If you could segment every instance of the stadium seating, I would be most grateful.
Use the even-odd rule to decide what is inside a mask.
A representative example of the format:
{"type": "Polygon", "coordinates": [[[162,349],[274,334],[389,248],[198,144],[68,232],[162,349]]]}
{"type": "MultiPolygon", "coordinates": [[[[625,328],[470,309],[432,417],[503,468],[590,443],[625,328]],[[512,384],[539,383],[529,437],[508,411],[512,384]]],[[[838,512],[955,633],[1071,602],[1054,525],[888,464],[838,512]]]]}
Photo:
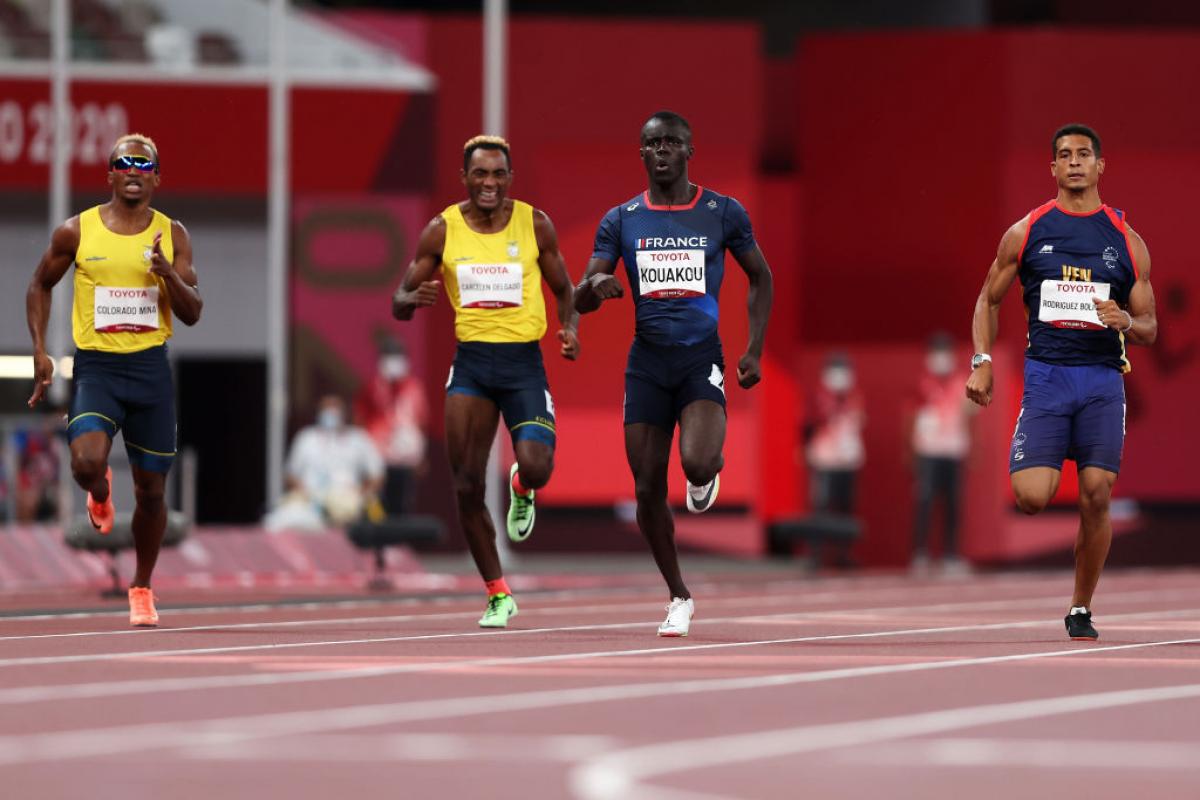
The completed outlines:
{"type": "Polygon", "coordinates": [[[857,519],[849,516],[826,514],[814,514],[808,516],[778,520],[767,528],[768,550],[772,555],[792,555],[796,544],[801,543],[806,546],[805,567],[816,569],[822,567],[825,545],[835,545],[837,566],[852,566],[848,554],[848,548],[862,536],[862,523],[857,519]]]}
{"type": "Polygon", "coordinates": [[[370,591],[389,591],[394,587],[386,572],[385,548],[392,546],[436,542],[442,538],[444,531],[443,523],[438,517],[423,515],[390,516],[378,522],[361,521],[350,525],[346,531],[349,540],[360,549],[373,551],[375,571],[366,586],[370,591]]]}
{"type": "MultiPolygon", "coordinates": [[[[115,516],[112,532],[103,535],[95,529],[86,515],[77,516],[64,532],[64,538],[67,544],[74,549],[103,554],[107,559],[112,585],[102,592],[103,596],[124,597],[126,588],[121,581],[117,565],[117,556],[120,552],[133,549],[134,543],[131,527],[132,512],[118,512],[115,516]]],[[[163,543],[164,548],[177,547],[187,536],[192,524],[185,514],[175,511],[169,511],[163,543]]]]}

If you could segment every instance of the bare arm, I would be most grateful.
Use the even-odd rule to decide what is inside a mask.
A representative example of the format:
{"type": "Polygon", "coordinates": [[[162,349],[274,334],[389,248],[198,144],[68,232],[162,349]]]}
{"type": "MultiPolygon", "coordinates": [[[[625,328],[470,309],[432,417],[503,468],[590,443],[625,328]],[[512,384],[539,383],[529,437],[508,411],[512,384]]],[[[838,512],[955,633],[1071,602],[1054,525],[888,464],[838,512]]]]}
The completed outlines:
{"type": "Polygon", "coordinates": [[[446,226],[442,216],[438,215],[425,226],[418,240],[417,251],[392,299],[392,314],[398,320],[411,320],[417,307],[428,307],[436,302],[441,282],[431,279],[440,265],[445,244],[446,226]]]}
{"type": "Polygon", "coordinates": [[[36,268],[27,291],[26,301],[27,323],[32,338],[35,375],[35,384],[27,405],[33,407],[39,402],[53,378],[53,362],[46,353],[45,339],[52,299],[52,291],[74,262],[80,239],[79,217],[72,217],[54,231],[49,245],[36,268]]]}
{"type": "Polygon", "coordinates": [[[738,383],[744,388],[750,388],[761,380],[760,362],[765,340],[765,335],[773,300],[773,275],[760,248],[756,246],[734,257],[749,279],[748,306],[750,330],[746,351],[738,361],[738,383]]]}
{"type": "Polygon", "coordinates": [[[574,292],[564,260],[558,245],[556,233],[551,220],[543,211],[535,210],[533,215],[535,236],[539,250],[538,263],[544,279],[555,296],[560,327],[557,336],[561,343],[561,353],[564,358],[574,360],[578,357],[579,345],[577,331],[579,316],[574,307],[574,292]]]}
{"type": "MultiPolygon", "coordinates": [[[[1025,217],[1009,229],[1001,239],[996,257],[990,268],[975,306],[972,324],[972,337],[976,353],[990,353],[998,331],[998,320],[1000,304],[1017,276],[1020,258],[1020,250],[1028,230],[1029,220],[1025,217]]],[[[992,363],[986,361],[971,373],[966,386],[967,398],[982,406],[988,406],[991,401],[993,382],[992,363]]]]}
{"type": "Polygon", "coordinates": [[[168,297],[173,314],[187,326],[194,325],[200,318],[203,302],[198,290],[198,280],[193,263],[190,236],[182,224],[172,220],[173,261],[167,261],[161,247],[161,233],[155,235],[150,272],[162,278],[166,284],[168,297]]]}
{"type": "Polygon", "coordinates": [[[575,290],[575,308],[581,315],[597,310],[605,300],[623,297],[624,289],[614,274],[616,263],[607,259],[593,257],[589,261],[583,278],[575,290]]]}
{"type": "Polygon", "coordinates": [[[1158,328],[1154,295],[1150,280],[1151,264],[1149,253],[1144,241],[1133,229],[1129,227],[1129,242],[1131,255],[1138,266],[1138,277],[1130,293],[1127,308],[1122,310],[1114,301],[1096,301],[1098,315],[1102,323],[1124,334],[1131,344],[1150,345],[1156,341],[1158,328]]]}

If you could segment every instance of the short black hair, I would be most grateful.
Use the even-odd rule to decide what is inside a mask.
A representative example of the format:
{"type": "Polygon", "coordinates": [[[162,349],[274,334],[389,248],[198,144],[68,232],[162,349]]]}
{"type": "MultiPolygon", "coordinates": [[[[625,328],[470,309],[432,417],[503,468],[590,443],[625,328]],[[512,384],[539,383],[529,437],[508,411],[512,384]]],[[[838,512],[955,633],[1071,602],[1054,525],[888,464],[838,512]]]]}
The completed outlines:
{"type": "Polygon", "coordinates": [[[1052,157],[1057,158],[1060,139],[1065,136],[1074,135],[1086,136],[1091,140],[1094,153],[1097,158],[1101,157],[1101,140],[1095,130],[1085,124],[1077,123],[1070,123],[1059,128],[1055,133],[1052,140],[1052,157]]]}
{"type": "Polygon", "coordinates": [[[677,124],[683,127],[687,132],[690,138],[691,132],[691,128],[689,123],[684,117],[677,113],[669,110],[660,110],[651,115],[644,124],[643,128],[651,122],[657,120],[666,124],[677,124]]]}
{"type": "Polygon", "coordinates": [[[464,144],[463,169],[465,173],[468,169],[470,159],[474,151],[479,149],[500,151],[504,153],[510,172],[512,168],[512,161],[508,142],[501,137],[480,135],[469,140],[464,144]]]}

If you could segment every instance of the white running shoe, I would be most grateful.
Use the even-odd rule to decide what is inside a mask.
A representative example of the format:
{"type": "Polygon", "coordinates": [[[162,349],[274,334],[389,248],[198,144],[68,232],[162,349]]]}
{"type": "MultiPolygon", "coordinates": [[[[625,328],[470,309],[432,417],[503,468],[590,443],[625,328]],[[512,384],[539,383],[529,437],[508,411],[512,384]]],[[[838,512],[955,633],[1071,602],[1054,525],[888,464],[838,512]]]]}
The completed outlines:
{"type": "Polygon", "coordinates": [[[658,628],[658,635],[662,637],[686,637],[689,631],[691,618],[694,614],[694,603],[692,599],[674,598],[666,608],[667,616],[664,622],[658,628]]]}
{"type": "Polygon", "coordinates": [[[718,495],[720,484],[720,474],[718,473],[707,485],[696,487],[688,481],[686,504],[689,511],[696,514],[705,512],[713,505],[718,495]]]}

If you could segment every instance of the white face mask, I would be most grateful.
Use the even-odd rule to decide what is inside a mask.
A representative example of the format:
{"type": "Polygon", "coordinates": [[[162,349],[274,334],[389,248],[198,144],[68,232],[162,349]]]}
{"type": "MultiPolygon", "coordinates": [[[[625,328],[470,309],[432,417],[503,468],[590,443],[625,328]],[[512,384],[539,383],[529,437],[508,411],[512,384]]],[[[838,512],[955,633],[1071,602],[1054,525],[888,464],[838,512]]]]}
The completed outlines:
{"type": "Polygon", "coordinates": [[[379,362],[379,372],[381,376],[390,381],[402,380],[408,376],[410,367],[408,357],[398,354],[382,356],[379,362]]]}
{"type": "Polygon", "coordinates": [[[851,389],[854,385],[854,374],[852,370],[846,367],[830,367],[825,369],[822,378],[823,385],[830,391],[836,393],[842,393],[851,389]]]}
{"type": "Polygon", "coordinates": [[[931,374],[939,376],[945,376],[950,374],[954,370],[955,362],[954,354],[950,351],[946,350],[938,350],[928,353],[926,359],[926,368],[931,374]]]}
{"type": "Polygon", "coordinates": [[[325,408],[320,411],[317,418],[319,426],[330,431],[341,427],[343,422],[343,417],[342,412],[334,408],[325,408]]]}

